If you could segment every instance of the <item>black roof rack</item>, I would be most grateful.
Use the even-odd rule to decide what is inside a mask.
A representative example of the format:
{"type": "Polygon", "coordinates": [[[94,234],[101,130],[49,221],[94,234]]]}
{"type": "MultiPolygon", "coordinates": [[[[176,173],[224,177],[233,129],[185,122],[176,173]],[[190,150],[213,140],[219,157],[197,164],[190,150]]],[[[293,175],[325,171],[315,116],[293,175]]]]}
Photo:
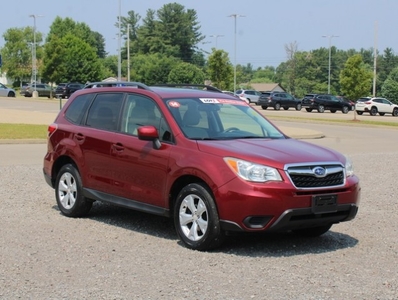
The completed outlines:
{"type": "Polygon", "coordinates": [[[152,90],[148,86],[142,83],[138,82],[118,81],[102,81],[100,82],[93,82],[87,83],[84,87],[84,89],[92,88],[109,87],[127,87],[138,88],[148,90],[152,90]]]}
{"type": "Polygon", "coordinates": [[[209,91],[218,92],[222,93],[223,92],[219,89],[215,87],[209,85],[199,84],[155,84],[151,86],[162,87],[175,87],[179,88],[196,89],[200,89],[209,91]]]}

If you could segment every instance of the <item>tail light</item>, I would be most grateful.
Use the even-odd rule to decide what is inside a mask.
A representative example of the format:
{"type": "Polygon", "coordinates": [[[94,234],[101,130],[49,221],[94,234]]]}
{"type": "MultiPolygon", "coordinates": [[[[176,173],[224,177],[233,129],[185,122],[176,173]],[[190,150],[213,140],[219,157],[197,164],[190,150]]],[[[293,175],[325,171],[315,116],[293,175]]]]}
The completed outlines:
{"type": "Polygon", "coordinates": [[[58,125],[53,123],[48,126],[48,131],[47,129],[48,133],[48,137],[49,137],[56,131],[58,126],[56,126],[58,125]]]}
{"type": "Polygon", "coordinates": [[[372,102],[371,101],[367,101],[367,102],[364,103],[366,104],[372,104],[372,102]]]}

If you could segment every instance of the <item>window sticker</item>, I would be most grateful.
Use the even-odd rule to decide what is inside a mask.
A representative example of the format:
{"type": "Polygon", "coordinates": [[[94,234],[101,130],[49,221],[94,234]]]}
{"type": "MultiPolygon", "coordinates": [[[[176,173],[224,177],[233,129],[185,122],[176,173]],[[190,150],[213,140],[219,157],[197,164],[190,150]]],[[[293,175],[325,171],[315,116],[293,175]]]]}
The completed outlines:
{"type": "Polygon", "coordinates": [[[170,101],[169,100],[168,105],[173,108],[178,108],[180,107],[180,103],[176,101],[170,101]]]}
{"type": "Polygon", "coordinates": [[[220,99],[210,98],[199,98],[202,103],[209,104],[216,104],[214,103],[225,104],[242,105],[247,105],[247,103],[241,100],[220,99]]]}

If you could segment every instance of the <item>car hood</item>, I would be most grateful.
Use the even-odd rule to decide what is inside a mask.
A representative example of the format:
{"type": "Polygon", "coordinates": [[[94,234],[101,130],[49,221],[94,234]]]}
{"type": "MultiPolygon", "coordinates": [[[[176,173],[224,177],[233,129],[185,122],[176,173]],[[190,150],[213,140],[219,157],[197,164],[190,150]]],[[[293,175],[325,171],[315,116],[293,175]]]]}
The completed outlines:
{"type": "Polygon", "coordinates": [[[278,168],[283,169],[286,164],[302,163],[325,162],[333,162],[338,161],[345,164],[345,160],[344,156],[336,151],[299,140],[291,139],[236,139],[238,140],[216,141],[197,141],[199,150],[206,153],[219,155],[223,157],[233,157],[261,164],[264,164],[278,168]]]}

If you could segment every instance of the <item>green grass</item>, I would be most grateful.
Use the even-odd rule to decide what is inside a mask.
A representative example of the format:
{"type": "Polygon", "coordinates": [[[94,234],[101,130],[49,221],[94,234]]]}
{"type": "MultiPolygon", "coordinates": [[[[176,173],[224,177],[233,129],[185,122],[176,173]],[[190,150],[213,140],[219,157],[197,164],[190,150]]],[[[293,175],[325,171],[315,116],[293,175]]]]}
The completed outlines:
{"type": "Polygon", "coordinates": [[[16,124],[0,123],[0,139],[47,139],[47,131],[48,125],[40,125],[20,124],[16,124]]]}

